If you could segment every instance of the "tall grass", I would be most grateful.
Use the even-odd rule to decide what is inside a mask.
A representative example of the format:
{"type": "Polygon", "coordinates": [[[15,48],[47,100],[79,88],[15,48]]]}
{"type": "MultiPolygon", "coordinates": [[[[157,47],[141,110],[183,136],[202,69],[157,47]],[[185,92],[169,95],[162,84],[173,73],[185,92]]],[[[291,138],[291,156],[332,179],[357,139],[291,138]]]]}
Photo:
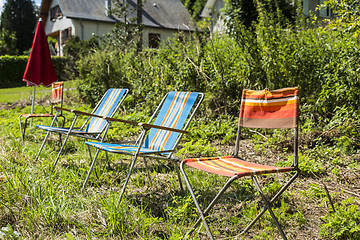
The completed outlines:
{"type": "MultiPolygon", "coordinates": [[[[13,232],[19,232],[24,239],[90,239],[94,238],[107,239],[184,239],[186,234],[197,219],[198,215],[188,191],[180,191],[176,172],[172,166],[165,162],[149,162],[151,182],[147,176],[143,162],[139,161],[133,174],[123,201],[118,205],[118,197],[129,166],[129,158],[110,154],[110,169],[107,165],[105,156],[101,155],[94,171],[84,192],[79,192],[89,167],[90,159],[83,140],[72,137],[54,172],[50,172],[59,147],[56,134],[51,137],[38,162],[33,161],[45,133],[33,127],[29,129],[25,143],[22,145],[16,117],[25,109],[15,108],[11,110],[0,110],[0,199],[0,227],[7,227],[7,236],[18,236],[13,232]]],[[[234,237],[255,215],[262,206],[256,201],[251,200],[258,197],[248,178],[234,184],[215,207],[208,219],[216,237],[234,237]]],[[[181,143],[177,157],[231,154],[232,140],[223,142],[219,140],[236,131],[236,121],[230,118],[223,118],[204,124],[204,119],[196,118],[191,125],[190,134],[181,143]]],[[[275,212],[289,237],[298,240],[297,234],[307,228],[315,228],[319,226],[310,226],[311,222],[302,203],[307,195],[314,201],[314,197],[309,194],[298,195],[297,191],[289,191],[276,204],[275,212]]],[[[189,176],[195,187],[195,192],[202,206],[206,206],[226,179],[192,170],[189,176]]],[[[269,215],[264,215],[261,221],[243,239],[278,239],[279,235],[269,215]]],[[[249,157],[255,153],[258,158],[268,150],[278,152],[278,148],[272,148],[272,144],[276,143],[281,133],[275,132],[274,136],[269,135],[269,142],[261,148],[256,146],[261,144],[264,139],[255,136],[254,147],[245,139],[243,143],[248,146],[241,151],[249,157]]],[[[133,138],[140,132],[121,125],[115,125],[110,132],[109,139],[133,138]]],[[[267,182],[265,189],[266,194],[273,192],[282,180],[282,176],[262,178],[261,182],[267,182]]],[[[146,118],[143,114],[125,111],[120,113],[124,119],[135,120],[146,118]]],[[[91,106],[79,105],[73,100],[64,104],[89,112],[91,106]]],[[[199,229],[189,238],[194,239],[206,239],[205,230],[199,229]]],[[[324,201],[326,194],[315,196],[316,201],[324,201]]],[[[286,149],[281,149],[281,154],[287,156],[286,149]]],[[[353,169],[360,168],[354,161],[353,169]]],[[[295,189],[300,187],[302,183],[298,183],[295,189]]],[[[309,161],[304,157],[301,161],[309,161]]]]}

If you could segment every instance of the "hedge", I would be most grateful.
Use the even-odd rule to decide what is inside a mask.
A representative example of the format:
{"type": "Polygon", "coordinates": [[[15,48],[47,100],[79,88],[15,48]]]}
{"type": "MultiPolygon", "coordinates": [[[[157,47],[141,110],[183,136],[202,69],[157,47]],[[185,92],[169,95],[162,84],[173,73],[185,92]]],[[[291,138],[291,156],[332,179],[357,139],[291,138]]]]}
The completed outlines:
{"type": "MultiPolygon", "coordinates": [[[[28,56],[12,56],[6,55],[4,56],[0,56],[0,88],[8,88],[25,86],[25,84],[22,80],[23,75],[28,61],[28,56]]],[[[67,80],[62,77],[64,75],[64,69],[66,61],[66,58],[62,57],[52,57],[53,64],[59,80],[62,81],[67,80]]]]}

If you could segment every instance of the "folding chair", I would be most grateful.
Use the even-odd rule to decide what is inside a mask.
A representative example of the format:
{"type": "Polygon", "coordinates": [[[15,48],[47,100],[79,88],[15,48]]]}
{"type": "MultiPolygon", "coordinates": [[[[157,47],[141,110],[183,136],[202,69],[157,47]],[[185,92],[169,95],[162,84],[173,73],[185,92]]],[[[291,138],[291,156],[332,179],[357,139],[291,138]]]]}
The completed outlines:
{"type": "Polygon", "coordinates": [[[180,186],[182,188],[178,166],[174,162],[179,160],[172,155],[183,133],[187,133],[186,130],[203,99],[203,94],[195,92],[177,92],[171,91],[163,99],[148,122],[149,123],[142,123],[118,119],[106,118],[109,122],[121,122],[137,126],[141,126],[143,129],[135,144],[131,144],[127,143],[123,144],[106,143],[86,142],[87,145],[97,148],[97,150],[92,162],[87,176],[83,184],[82,190],[84,189],[91,173],[100,150],[113,153],[129,155],[133,156],[132,162],[120,195],[119,202],[120,203],[135,164],[138,157],[142,157],[146,166],[146,159],[148,158],[161,159],[173,161],[179,178],[180,186]]]}
{"type": "Polygon", "coordinates": [[[75,110],[71,110],[58,107],[54,108],[58,110],[52,122],[51,126],[37,125],[40,129],[47,131],[46,135],[36,157],[36,161],[37,160],[41,152],[50,133],[51,132],[62,134],[66,134],[65,138],[54,163],[53,168],[54,169],[57,163],[65,145],[70,135],[87,139],[95,140],[100,141],[104,141],[106,134],[102,134],[106,128],[108,124],[106,120],[102,117],[112,117],[118,109],[128,93],[128,89],[109,89],[107,91],[91,113],[87,113],[75,110]],[[72,112],[75,115],[70,127],[66,128],[62,127],[57,127],[53,126],[59,113],[62,111],[72,112]],[[87,118],[79,129],[75,128],[75,123],[80,115],[87,116],[87,118]]]}
{"type": "Polygon", "coordinates": [[[273,91],[266,89],[261,91],[243,90],[238,129],[234,154],[231,156],[227,156],[204,158],[196,158],[183,160],[180,165],[180,168],[186,183],[200,216],[190,232],[191,233],[199,224],[202,221],[210,239],[214,239],[207,222],[206,217],[211,209],[233,181],[242,177],[250,176],[265,205],[264,209],[260,212],[257,216],[245,229],[241,234],[243,234],[268,210],[283,239],[287,239],[279,223],[272,210],[272,205],[277,198],[283,193],[296,178],[299,174],[298,163],[298,128],[299,102],[298,87],[293,88],[286,88],[273,91]],[[238,156],[239,150],[239,143],[242,127],[251,128],[294,128],[294,153],[292,166],[288,167],[278,167],[263,165],[247,161],[238,156]],[[184,170],[184,165],[200,170],[219,175],[225,176],[230,178],[204,211],[202,211],[193,190],[189,180],[184,170]],[[284,173],[286,172],[295,172],[293,176],[286,182],[270,200],[265,196],[257,180],[256,175],[275,173],[284,173]]]}
{"type": "MultiPolygon", "coordinates": [[[[52,84],[52,93],[50,101],[51,106],[51,110],[50,113],[38,114],[23,114],[19,115],[19,123],[22,141],[23,142],[25,137],[25,133],[28,119],[36,118],[39,117],[43,118],[50,117],[54,117],[53,110],[54,106],[58,104],[62,107],[63,101],[63,87],[64,83],[62,82],[56,82],[52,84]],[[22,128],[22,123],[20,119],[25,118],[24,126],[22,128]]],[[[65,120],[65,118],[60,111],[60,114],[57,116],[63,118],[63,124],[65,120]]]]}

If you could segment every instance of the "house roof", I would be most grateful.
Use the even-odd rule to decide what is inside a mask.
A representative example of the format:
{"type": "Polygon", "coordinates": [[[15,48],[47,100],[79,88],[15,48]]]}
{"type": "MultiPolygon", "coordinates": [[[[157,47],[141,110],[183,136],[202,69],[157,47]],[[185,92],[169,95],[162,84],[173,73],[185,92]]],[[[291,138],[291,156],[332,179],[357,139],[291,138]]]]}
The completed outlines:
{"type": "MultiPolygon", "coordinates": [[[[147,0],[143,2],[142,18],[143,24],[147,27],[151,27],[184,30],[195,30],[191,20],[190,14],[180,0],[147,0]]],[[[69,18],[108,22],[118,22],[122,20],[105,14],[105,0],[57,0],[63,15],[69,18]]],[[[48,16],[49,10],[52,0],[42,0],[40,11],[40,15],[45,21],[48,16]]],[[[131,8],[136,9],[137,0],[126,0],[131,8]]],[[[131,15],[127,18],[136,18],[136,11],[132,11],[131,15]]]]}

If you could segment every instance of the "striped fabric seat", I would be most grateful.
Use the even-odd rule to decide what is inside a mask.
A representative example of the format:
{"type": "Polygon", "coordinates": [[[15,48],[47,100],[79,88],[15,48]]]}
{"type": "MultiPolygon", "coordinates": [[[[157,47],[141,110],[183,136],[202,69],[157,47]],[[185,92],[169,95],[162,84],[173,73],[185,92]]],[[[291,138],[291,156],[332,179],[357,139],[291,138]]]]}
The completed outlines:
{"type": "Polygon", "coordinates": [[[52,84],[52,93],[51,102],[54,104],[62,102],[63,96],[63,82],[56,82],[52,84]]]}
{"type": "MultiPolygon", "coordinates": [[[[239,122],[239,127],[260,128],[296,128],[298,125],[298,106],[299,102],[298,87],[289,88],[270,91],[267,89],[259,91],[255,90],[243,90],[242,100],[241,104],[239,122]]],[[[232,176],[237,174],[239,178],[245,176],[256,175],[268,173],[284,172],[293,171],[295,168],[278,168],[244,161],[237,158],[227,156],[225,157],[184,159],[185,164],[194,168],[221,175],[228,176],[232,176]]]]}
{"type": "Polygon", "coordinates": [[[184,160],[185,164],[191,167],[201,170],[220,175],[225,176],[231,177],[237,174],[238,178],[246,176],[265,174],[271,173],[286,172],[292,171],[295,169],[292,167],[276,167],[263,165],[245,161],[238,158],[235,158],[231,156],[224,156],[222,157],[198,158],[188,159],[184,160]]]}
{"type": "Polygon", "coordinates": [[[113,116],[125,98],[128,92],[128,89],[118,89],[112,88],[107,90],[103,97],[90,114],[84,112],[62,108],[57,110],[66,111],[74,113],[74,118],[70,127],[57,127],[53,125],[54,120],[51,126],[43,125],[37,125],[37,127],[46,131],[47,133],[40,148],[36,157],[37,160],[47,139],[50,132],[53,132],[66,135],[66,136],[59,151],[56,159],[54,163],[54,167],[55,167],[69,136],[74,136],[99,141],[104,139],[106,134],[104,131],[108,123],[103,117],[113,117],[113,116]],[[75,128],[78,118],[80,115],[88,116],[87,120],[85,121],[79,129],[75,128]],[[102,117],[95,117],[100,116],[102,117]]]}
{"type": "Polygon", "coordinates": [[[265,207],[245,229],[241,234],[245,233],[262,215],[268,209],[272,218],[282,237],[287,239],[277,219],[272,210],[272,204],[281,194],[295,179],[298,175],[299,171],[298,166],[298,132],[299,110],[299,89],[296,87],[293,88],[287,88],[271,91],[267,89],[261,90],[243,90],[238,126],[239,128],[233,156],[227,156],[200,158],[192,158],[183,160],[180,165],[180,168],[192,197],[200,216],[193,228],[194,229],[198,226],[200,222],[203,222],[208,235],[209,239],[214,239],[210,229],[206,220],[206,216],[210,211],[216,202],[223,194],[233,181],[242,177],[249,176],[251,177],[255,186],[263,200],[265,207]],[[288,167],[279,167],[264,165],[244,160],[238,156],[239,151],[240,129],[244,127],[249,128],[290,128],[294,129],[294,151],[293,164],[288,167]],[[204,211],[201,209],[195,194],[185,171],[185,166],[193,168],[218,175],[229,177],[229,179],[204,211]],[[256,175],[260,175],[274,173],[284,173],[287,172],[295,172],[292,176],[278,191],[272,198],[267,199],[263,193],[261,188],[257,180],[256,175]]]}
{"type": "MultiPolygon", "coordinates": [[[[108,143],[86,142],[87,145],[97,148],[97,151],[94,157],[86,178],[83,184],[83,189],[84,189],[91,173],[100,150],[112,153],[128,155],[132,155],[133,159],[126,179],[121,192],[119,201],[121,201],[131,174],[138,157],[142,157],[146,163],[146,158],[153,158],[157,159],[170,160],[174,163],[178,159],[171,157],[183,133],[186,133],[186,129],[203,99],[203,94],[196,92],[180,92],[170,91],[163,99],[155,111],[147,124],[129,121],[123,121],[123,123],[131,124],[135,126],[142,126],[143,130],[135,143],[122,144],[108,143]]],[[[110,121],[122,121],[119,119],[107,119],[110,121]]],[[[180,185],[182,189],[180,177],[179,178],[180,185]]],[[[176,170],[178,166],[175,163],[176,170]]]]}
{"type": "Polygon", "coordinates": [[[243,127],[258,128],[293,128],[297,127],[298,121],[298,106],[299,102],[298,89],[297,87],[294,88],[289,88],[276,90],[271,92],[267,89],[261,91],[251,90],[243,90],[240,114],[239,125],[243,127]]]}
{"type": "MultiPolygon", "coordinates": [[[[104,96],[102,101],[101,101],[99,105],[93,113],[93,114],[106,117],[110,117],[114,114],[118,104],[121,100],[127,91],[127,89],[109,89],[104,96]]],[[[94,133],[102,132],[104,129],[107,123],[107,121],[102,118],[91,118],[87,127],[86,126],[85,132],[94,133]]]]}
{"type": "MultiPolygon", "coordinates": [[[[92,114],[100,116],[108,117],[112,117],[119,104],[127,91],[127,89],[109,89],[105,94],[102,99],[92,113],[92,114]]],[[[102,132],[105,128],[107,121],[102,118],[92,117],[88,119],[88,123],[86,127],[80,130],[71,129],[72,134],[98,134],[102,132]]],[[[37,127],[47,131],[58,132],[63,133],[63,132],[67,133],[69,130],[69,128],[65,128],[57,127],[42,125],[37,125],[37,127]]]]}
{"type": "Polygon", "coordinates": [[[25,118],[36,117],[54,117],[55,115],[47,113],[42,113],[44,114],[21,114],[21,117],[25,118]]]}
{"type": "MultiPolygon", "coordinates": [[[[51,108],[50,113],[37,113],[39,114],[33,113],[28,113],[20,114],[19,119],[20,130],[21,134],[22,140],[23,141],[25,137],[25,133],[27,125],[27,121],[28,119],[37,118],[41,118],[54,117],[53,110],[54,105],[59,104],[62,106],[63,100],[63,92],[64,82],[56,82],[52,84],[52,90],[50,104],[51,104],[51,108]],[[25,118],[25,122],[24,124],[20,123],[22,118],[25,118]]],[[[62,117],[65,122],[65,118],[61,115],[58,117],[62,117]]]]}
{"type": "MultiPolygon", "coordinates": [[[[156,125],[178,129],[182,129],[186,121],[199,94],[195,92],[169,92],[153,124],[156,125]]],[[[161,129],[151,128],[142,146],[141,152],[162,152],[167,151],[167,153],[161,153],[164,154],[168,154],[173,150],[179,134],[178,132],[173,132],[161,129]]],[[[114,153],[129,152],[136,152],[137,148],[122,146],[113,144],[86,142],[86,144],[103,150],[108,150],[114,153]]]]}
{"type": "MultiPolygon", "coordinates": [[[[106,143],[90,142],[86,142],[87,145],[97,148],[101,150],[113,153],[117,153],[122,152],[127,153],[125,152],[132,153],[137,152],[138,146],[134,145],[115,144],[111,143],[106,143]]],[[[145,154],[158,153],[158,151],[156,150],[151,149],[143,147],[142,146],[139,153],[141,154],[145,154]]]]}
{"type": "MultiPolygon", "coordinates": [[[[48,126],[44,125],[37,125],[37,127],[46,131],[62,133],[65,134],[69,132],[69,128],[57,127],[48,126]]],[[[74,134],[79,135],[84,134],[88,134],[88,132],[80,130],[74,129],[73,129],[70,131],[74,134]]],[[[97,132],[97,134],[99,134],[102,132],[97,132]]]]}

